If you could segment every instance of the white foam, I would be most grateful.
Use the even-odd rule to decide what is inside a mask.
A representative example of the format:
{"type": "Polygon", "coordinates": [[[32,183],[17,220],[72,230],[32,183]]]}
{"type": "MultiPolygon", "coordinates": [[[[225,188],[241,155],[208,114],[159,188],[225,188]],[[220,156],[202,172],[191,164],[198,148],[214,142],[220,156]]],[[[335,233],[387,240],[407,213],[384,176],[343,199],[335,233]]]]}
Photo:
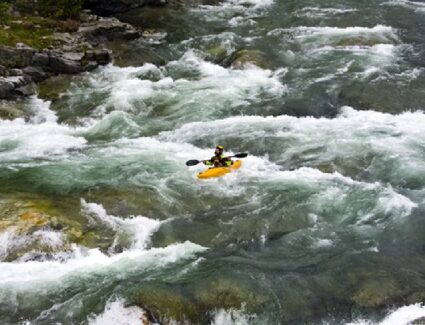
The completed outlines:
{"type": "Polygon", "coordinates": [[[392,0],[394,1],[389,1],[382,4],[381,5],[401,6],[415,11],[415,12],[424,13],[425,13],[425,3],[416,1],[402,0],[392,0]]]}
{"type": "Polygon", "coordinates": [[[56,116],[49,108],[50,103],[42,101],[34,97],[31,101],[31,108],[37,112],[28,123],[23,119],[16,119],[12,121],[6,120],[0,120],[0,140],[15,144],[6,150],[0,151],[0,162],[7,162],[40,158],[55,159],[55,156],[63,155],[67,150],[85,147],[86,141],[83,137],[76,135],[77,130],[64,125],[60,125],[56,123],[56,116]]]}
{"type": "Polygon", "coordinates": [[[227,310],[221,309],[217,309],[213,314],[213,318],[210,325],[248,325],[252,323],[258,317],[255,315],[249,315],[245,314],[242,310],[231,309],[227,310]]]}
{"type": "Polygon", "coordinates": [[[33,96],[30,101],[32,109],[34,114],[31,118],[30,121],[35,124],[45,123],[47,122],[51,123],[55,123],[57,122],[57,118],[56,114],[52,111],[50,109],[51,102],[49,101],[44,101],[35,96],[33,96]]]}
{"type": "Polygon", "coordinates": [[[392,27],[383,25],[377,25],[371,28],[355,26],[353,27],[342,28],[334,27],[311,27],[301,26],[283,30],[284,31],[290,32],[297,38],[303,39],[304,38],[318,36],[350,36],[373,35],[387,37],[391,39],[397,39],[395,31],[392,27]]]}
{"type": "Polygon", "coordinates": [[[282,71],[265,70],[254,67],[242,70],[226,69],[216,64],[205,61],[192,51],[188,51],[179,60],[168,63],[166,67],[156,68],[151,66],[138,68],[118,68],[111,66],[106,67],[98,74],[93,76],[93,87],[101,89],[105,87],[111,92],[107,102],[96,111],[97,117],[105,115],[108,111],[106,107],[116,110],[121,110],[142,116],[148,116],[157,103],[167,104],[167,113],[175,119],[194,119],[198,120],[216,114],[225,108],[242,107],[250,102],[257,102],[262,94],[270,96],[281,96],[286,90],[286,86],[281,83],[282,71]],[[176,69],[186,71],[197,76],[186,79],[174,79],[167,74],[176,69]],[[160,76],[158,81],[145,79],[143,75],[147,70],[160,76]],[[194,103],[204,102],[202,108],[193,109],[194,103]]]}
{"type": "Polygon", "coordinates": [[[102,205],[94,203],[88,203],[83,199],[81,199],[81,205],[84,213],[87,215],[95,218],[112,229],[118,232],[124,232],[131,235],[133,238],[133,242],[132,249],[146,249],[150,242],[151,235],[158,230],[162,223],[161,221],[148,218],[141,216],[134,216],[125,219],[110,215],[105,210],[102,205]]]}
{"type": "Polygon", "coordinates": [[[329,18],[334,16],[341,15],[358,11],[357,9],[347,8],[341,9],[343,8],[329,8],[309,7],[305,7],[299,10],[298,10],[294,13],[295,15],[300,17],[317,18],[329,18]]]}
{"type": "Polygon", "coordinates": [[[107,303],[104,310],[101,314],[94,317],[89,317],[89,324],[92,325],[139,325],[144,324],[143,320],[147,318],[145,311],[139,307],[135,306],[130,306],[126,307],[124,299],[119,299],[107,303]]]}
{"type": "Polygon", "coordinates": [[[74,256],[64,262],[56,261],[46,261],[42,262],[34,261],[30,261],[23,263],[0,263],[0,286],[11,285],[19,283],[23,286],[29,286],[34,288],[34,283],[44,283],[52,285],[60,285],[59,281],[65,277],[69,278],[78,277],[84,277],[96,275],[122,276],[122,273],[131,272],[139,272],[148,268],[157,269],[180,260],[190,259],[195,257],[197,253],[204,252],[206,248],[186,241],[185,243],[173,244],[163,248],[153,248],[149,250],[145,250],[135,249],[111,256],[105,255],[98,249],[92,249],[86,250],[73,246],[74,252],[74,256]]]}
{"type": "Polygon", "coordinates": [[[396,310],[391,312],[388,316],[379,323],[375,323],[368,320],[359,320],[352,323],[346,325],[370,325],[374,324],[385,325],[407,325],[414,321],[423,317],[425,317],[425,306],[419,304],[414,304],[407,306],[401,307],[396,310]]]}
{"type": "Polygon", "coordinates": [[[57,249],[61,248],[64,244],[64,237],[62,233],[55,231],[44,229],[38,230],[31,234],[24,234],[22,235],[17,232],[17,227],[14,226],[7,228],[4,232],[0,234],[0,261],[4,260],[10,253],[16,250],[23,249],[32,246],[36,243],[44,247],[52,249],[57,249]]]}

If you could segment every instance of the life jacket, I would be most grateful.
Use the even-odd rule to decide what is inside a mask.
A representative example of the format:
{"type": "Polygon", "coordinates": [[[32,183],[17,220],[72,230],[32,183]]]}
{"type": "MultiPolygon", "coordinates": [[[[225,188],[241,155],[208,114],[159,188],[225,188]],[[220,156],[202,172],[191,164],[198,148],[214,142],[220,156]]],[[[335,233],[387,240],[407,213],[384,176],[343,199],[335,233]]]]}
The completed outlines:
{"type": "Polygon", "coordinates": [[[220,167],[231,166],[233,162],[232,161],[232,160],[227,157],[223,156],[225,155],[218,156],[214,155],[210,160],[211,165],[214,165],[214,167],[220,167]]]}

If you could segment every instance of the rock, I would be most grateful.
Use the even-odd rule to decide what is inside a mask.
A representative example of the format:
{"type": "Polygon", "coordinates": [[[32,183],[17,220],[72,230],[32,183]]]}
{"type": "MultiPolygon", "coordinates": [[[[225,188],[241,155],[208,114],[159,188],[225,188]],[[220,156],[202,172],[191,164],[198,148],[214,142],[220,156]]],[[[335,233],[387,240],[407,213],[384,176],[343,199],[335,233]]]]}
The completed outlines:
{"type": "Polygon", "coordinates": [[[0,77],[5,77],[9,76],[9,72],[8,71],[5,67],[0,65],[0,77]]]}
{"type": "Polygon", "coordinates": [[[74,61],[81,61],[83,59],[84,55],[84,53],[68,52],[64,53],[63,52],[62,56],[64,59],[74,61]]]}
{"type": "Polygon", "coordinates": [[[30,66],[23,69],[23,74],[29,76],[35,82],[39,82],[44,80],[47,79],[49,75],[40,68],[36,67],[30,66]]]}
{"type": "Polygon", "coordinates": [[[9,72],[9,76],[21,76],[23,75],[23,71],[20,69],[10,69],[9,72]]]}
{"type": "Polygon", "coordinates": [[[26,47],[18,48],[4,47],[0,47],[0,64],[6,67],[17,68],[22,68],[31,65],[33,57],[36,51],[34,49],[26,47]]]}
{"type": "Polygon", "coordinates": [[[258,50],[239,50],[230,56],[230,58],[226,60],[231,67],[235,69],[244,69],[250,65],[254,65],[264,69],[270,68],[270,65],[264,53],[258,50]]]}
{"type": "Polygon", "coordinates": [[[104,0],[88,0],[85,2],[85,6],[90,9],[95,13],[101,15],[111,15],[111,14],[123,12],[146,5],[163,5],[167,3],[167,0],[112,0],[108,1],[104,0]]]}
{"type": "MultiPolygon", "coordinates": [[[[24,117],[25,114],[26,113],[21,110],[17,109],[16,107],[12,107],[8,106],[4,107],[0,106],[0,118],[5,119],[10,119],[12,120],[16,118],[24,117]]],[[[1,147],[3,148],[0,148],[0,151],[5,148],[1,147]]]]}
{"type": "Polygon", "coordinates": [[[61,56],[61,54],[56,54],[58,55],[51,55],[50,58],[49,63],[49,67],[48,67],[51,72],[56,73],[75,74],[80,72],[85,71],[82,66],[80,62],[81,61],[78,61],[67,59],[61,56]]]}
{"type": "Polygon", "coordinates": [[[0,99],[12,98],[13,97],[23,95],[27,96],[35,93],[34,84],[33,86],[31,78],[24,76],[13,76],[4,78],[0,77],[0,99]]]}
{"type": "Polygon", "coordinates": [[[90,61],[95,61],[99,64],[102,65],[109,64],[107,63],[111,62],[111,56],[109,51],[105,49],[95,49],[97,50],[92,50],[86,51],[85,55],[85,59],[86,59],[90,61]]]}
{"type": "Polygon", "coordinates": [[[14,88],[15,88],[12,83],[8,82],[6,78],[0,78],[0,99],[10,98],[13,95],[11,94],[14,88]]]}
{"type": "Polygon", "coordinates": [[[36,94],[36,89],[34,83],[31,82],[21,87],[19,87],[15,89],[16,94],[22,96],[30,96],[36,94]]]}
{"type": "Polygon", "coordinates": [[[176,322],[185,324],[186,323],[198,323],[201,317],[201,310],[192,300],[176,290],[172,290],[156,286],[147,286],[137,293],[134,299],[137,305],[149,312],[151,319],[166,324],[176,322]]]}
{"type": "Polygon", "coordinates": [[[36,53],[33,58],[33,64],[36,66],[48,66],[49,64],[49,55],[46,53],[36,53]]]}
{"type": "Polygon", "coordinates": [[[93,42],[97,41],[98,38],[109,40],[109,41],[116,40],[129,40],[137,38],[141,36],[140,32],[132,26],[126,23],[124,23],[113,17],[109,18],[102,18],[97,21],[89,23],[84,24],[78,29],[78,33],[83,35],[93,42]]]}
{"type": "Polygon", "coordinates": [[[221,46],[215,46],[217,47],[209,48],[206,52],[206,59],[215,63],[219,63],[223,61],[224,61],[227,56],[227,50],[221,46]]]}

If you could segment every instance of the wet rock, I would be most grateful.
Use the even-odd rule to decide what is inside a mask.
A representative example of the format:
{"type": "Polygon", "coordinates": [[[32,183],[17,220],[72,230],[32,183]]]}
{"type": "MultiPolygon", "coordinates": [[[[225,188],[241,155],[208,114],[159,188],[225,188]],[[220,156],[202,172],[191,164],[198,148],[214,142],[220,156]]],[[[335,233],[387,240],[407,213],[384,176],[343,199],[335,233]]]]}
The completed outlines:
{"type": "Polygon", "coordinates": [[[228,280],[219,280],[210,282],[206,290],[199,291],[196,295],[196,299],[201,304],[203,311],[209,311],[217,309],[240,309],[243,307],[248,313],[260,310],[269,299],[258,292],[254,292],[249,290],[243,286],[228,280]]]}
{"type": "Polygon", "coordinates": [[[31,78],[23,76],[13,76],[5,78],[0,77],[0,99],[11,98],[15,96],[19,96],[25,93],[26,94],[31,95],[35,93],[35,89],[33,87],[31,78]]]}
{"type": "Polygon", "coordinates": [[[36,88],[34,84],[33,82],[29,83],[24,86],[16,88],[16,90],[15,91],[18,96],[30,96],[36,94],[36,88]]]}
{"type": "Polygon", "coordinates": [[[206,52],[206,60],[211,61],[218,64],[218,63],[222,62],[226,59],[227,55],[227,50],[224,48],[220,46],[215,46],[217,47],[209,48],[206,52]]]}
{"type": "Polygon", "coordinates": [[[201,318],[201,309],[189,297],[185,296],[176,289],[157,287],[149,286],[144,288],[135,295],[135,303],[142,308],[148,311],[149,314],[152,321],[159,321],[163,323],[181,322],[182,323],[198,323],[201,318]]]}
{"type": "Polygon", "coordinates": [[[94,61],[101,65],[105,65],[111,62],[111,55],[109,51],[105,49],[97,49],[95,50],[90,50],[85,53],[85,59],[89,60],[90,61],[94,61]]]}
{"type": "MultiPolygon", "coordinates": [[[[0,106],[0,119],[13,119],[21,117],[23,117],[25,114],[26,113],[20,110],[15,107],[7,107],[0,106]]],[[[2,145],[3,148],[0,148],[0,152],[4,147],[2,145]]]]}
{"type": "Polygon", "coordinates": [[[231,67],[235,69],[244,69],[250,66],[254,65],[261,68],[266,69],[270,68],[270,65],[264,53],[258,50],[239,50],[233,54],[227,59],[225,63],[231,67]]]}
{"type": "Polygon", "coordinates": [[[23,74],[29,76],[35,82],[39,82],[44,80],[48,78],[49,74],[37,67],[30,66],[23,69],[23,74]]]}

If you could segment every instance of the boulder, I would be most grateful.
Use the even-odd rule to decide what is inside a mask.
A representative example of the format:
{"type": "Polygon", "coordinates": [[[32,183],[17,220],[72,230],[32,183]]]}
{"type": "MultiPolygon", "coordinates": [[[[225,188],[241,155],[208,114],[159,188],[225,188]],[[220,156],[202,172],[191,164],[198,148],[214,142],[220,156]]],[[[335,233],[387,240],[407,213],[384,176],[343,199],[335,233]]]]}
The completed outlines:
{"type": "Polygon", "coordinates": [[[11,68],[22,68],[31,65],[33,57],[36,52],[34,49],[27,47],[20,47],[16,48],[6,47],[0,47],[0,65],[11,68]]]}
{"type": "Polygon", "coordinates": [[[30,66],[23,69],[23,74],[30,77],[34,82],[39,82],[44,80],[48,78],[49,75],[40,68],[38,67],[37,67],[30,66]]]}
{"type": "Polygon", "coordinates": [[[84,24],[79,27],[78,33],[82,35],[93,42],[98,40],[99,38],[111,41],[114,40],[129,40],[137,38],[141,36],[140,32],[132,26],[126,23],[124,23],[113,17],[108,17],[104,18],[100,18],[99,20],[84,24]]]}
{"type": "Polygon", "coordinates": [[[9,76],[8,70],[4,67],[5,66],[0,65],[0,77],[5,77],[9,76]]]}
{"type": "Polygon", "coordinates": [[[12,96],[12,92],[14,89],[15,88],[13,84],[8,81],[7,78],[0,77],[0,99],[10,98],[12,96]]]}
{"type": "Polygon", "coordinates": [[[230,56],[225,62],[233,68],[236,69],[243,69],[248,67],[254,65],[261,68],[266,69],[270,68],[270,64],[265,54],[258,50],[247,50],[245,49],[237,51],[230,56]]]}
{"type": "Polygon", "coordinates": [[[33,64],[36,66],[48,66],[49,64],[49,56],[48,54],[43,52],[44,53],[36,53],[33,58],[33,64]]]}

